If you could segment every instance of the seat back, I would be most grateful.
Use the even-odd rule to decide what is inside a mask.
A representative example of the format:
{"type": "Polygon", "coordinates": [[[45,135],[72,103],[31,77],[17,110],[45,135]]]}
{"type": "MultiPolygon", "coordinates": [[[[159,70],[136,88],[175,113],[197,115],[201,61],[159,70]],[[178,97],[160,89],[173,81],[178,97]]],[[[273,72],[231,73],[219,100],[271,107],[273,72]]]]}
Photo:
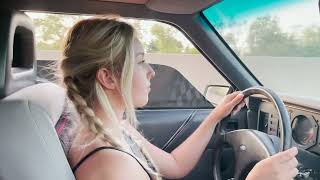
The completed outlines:
{"type": "Polygon", "coordinates": [[[64,91],[56,85],[50,83],[40,84],[35,84],[36,81],[34,61],[34,43],[32,25],[30,20],[25,14],[13,11],[4,10],[0,12],[0,99],[0,141],[1,145],[0,150],[0,180],[7,180],[74,180],[75,178],[69,165],[53,125],[58,120],[62,113],[65,97],[64,91]]]}

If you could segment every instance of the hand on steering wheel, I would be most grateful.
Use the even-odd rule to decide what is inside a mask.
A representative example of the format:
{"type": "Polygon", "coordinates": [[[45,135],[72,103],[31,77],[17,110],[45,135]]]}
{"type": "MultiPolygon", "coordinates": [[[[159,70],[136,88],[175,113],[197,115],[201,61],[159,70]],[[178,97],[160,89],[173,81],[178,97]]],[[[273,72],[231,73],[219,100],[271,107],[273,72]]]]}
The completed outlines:
{"type": "Polygon", "coordinates": [[[220,164],[222,153],[223,145],[227,144],[232,147],[235,157],[235,169],[234,180],[242,180],[246,178],[249,171],[253,168],[248,177],[250,180],[257,179],[262,180],[264,176],[267,179],[279,179],[276,177],[281,177],[280,180],[287,180],[283,177],[290,177],[296,175],[296,165],[297,165],[295,157],[297,149],[286,151],[285,150],[291,148],[292,141],[290,119],[285,106],[281,99],[271,90],[263,87],[253,87],[242,91],[243,97],[244,98],[254,94],[259,94],[264,96],[272,103],[273,103],[278,113],[280,130],[280,147],[275,147],[272,141],[268,135],[259,131],[251,129],[241,129],[228,132],[224,132],[221,125],[219,126],[215,144],[217,149],[214,152],[214,180],[221,180],[220,164]],[[281,153],[274,155],[278,151],[275,149],[280,149],[281,153]],[[276,165],[272,163],[279,163],[276,165]]]}
{"type": "Polygon", "coordinates": [[[212,110],[212,115],[214,115],[219,122],[221,120],[230,114],[234,114],[241,110],[241,108],[245,106],[245,103],[243,99],[244,95],[240,92],[242,91],[236,91],[224,97],[222,101],[220,102],[218,106],[217,105],[213,111],[212,110]]]}
{"type": "Polygon", "coordinates": [[[290,149],[276,154],[257,163],[254,167],[250,172],[246,178],[246,180],[271,180],[269,179],[276,180],[290,180],[294,178],[298,173],[299,172],[297,168],[298,164],[298,160],[294,157],[298,154],[298,151],[296,147],[290,149]]]}

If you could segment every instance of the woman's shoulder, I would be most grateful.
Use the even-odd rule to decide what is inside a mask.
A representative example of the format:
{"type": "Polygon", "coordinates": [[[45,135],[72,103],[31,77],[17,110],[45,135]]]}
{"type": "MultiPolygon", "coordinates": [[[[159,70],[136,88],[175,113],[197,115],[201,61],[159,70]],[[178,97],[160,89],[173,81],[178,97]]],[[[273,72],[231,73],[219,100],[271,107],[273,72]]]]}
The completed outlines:
{"type": "Polygon", "coordinates": [[[96,180],[115,179],[113,180],[122,179],[133,179],[134,176],[136,180],[137,179],[149,179],[148,175],[134,158],[128,154],[119,150],[115,149],[107,148],[112,146],[110,145],[98,139],[93,141],[87,145],[77,145],[79,142],[72,145],[68,157],[71,168],[77,166],[82,159],[86,158],[77,169],[75,173],[77,180],[85,179],[88,180],[92,179],[96,180]]]}
{"type": "Polygon", "coordinates": [[[84,138],[86,137],[83,132],[78,132],[73,141],[67,156],[68,156],[68,160],[71,167],[74,167],[82,158],[95,149],[102,146],[106,146],[106,143],[104,143],[101,141],[97,139],[89,141],[85,139],[90,139],[88,138],[84,138]]]}
{"type": "Polygon", "coordinates": [[[82,163],[77,170],[75,174],[78,180],[85,179],[95,179],[93,180],[112,179],[116,180],[119,179],[131,179],[135,177],[134,179],[149,179],[147,174],[141,167],[133,157],[126,153],[116,149],[102,148],[107,146],[101,146],[103,147],[98,147],[94,153],[90,155],[90,157],[85,160],[85,163],[82,163]]]}

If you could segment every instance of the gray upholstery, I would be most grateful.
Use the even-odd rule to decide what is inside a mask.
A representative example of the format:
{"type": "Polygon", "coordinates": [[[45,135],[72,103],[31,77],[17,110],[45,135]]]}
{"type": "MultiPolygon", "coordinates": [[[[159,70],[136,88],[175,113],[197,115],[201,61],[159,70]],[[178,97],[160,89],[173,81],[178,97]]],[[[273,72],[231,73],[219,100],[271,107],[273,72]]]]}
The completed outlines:
{"type": "Polygon", "coordinates": [[[1,144],[0,153],[0,174],[1,180],[65,180],[71,180],[75,179],[72,172],[54,128],[51,123],[51,119],[48,113],[42,108],[32,103],[28,100],[2,100],[0,103],[0,112],[1,116],[0,121],[0,140],[1,144]]]}
{"type": "Polygon", "coordinates": [[[51,83],[39,84],[35,84],[36,80],[34,62],[34,45],[32,25],[30,19],[22,13],[4,10],[0,12],[0,113],[0,180],[73,180],[75,179],[61,145],[55,130],[54,125],[61,115],[63,109],[65,98],[64,90],[60,87],[51,83]]]}
{"type": "Polygon", "coordinates": [[[20,12],[2,9],[0,12],[0,99],[22,88],[35,83],[36,71],[34,60],[35,53],[34,46],[34,37],[32,23],[30,19],[24,14],[20,12]]]}
{"type": "Polygon", "coordinates": [[[64,106],[66,96],[65,92],[62,87],[59,87],[58,85],[51,83],[40,83],[42,84],[38,84],[27,87],[5,98],[5,100],[23,100],[28,100],[33,103],[38,105],[44,109],[46,110],[50,117],[53,126],[56,124],[60,117],[62,113],[64,106]]]}

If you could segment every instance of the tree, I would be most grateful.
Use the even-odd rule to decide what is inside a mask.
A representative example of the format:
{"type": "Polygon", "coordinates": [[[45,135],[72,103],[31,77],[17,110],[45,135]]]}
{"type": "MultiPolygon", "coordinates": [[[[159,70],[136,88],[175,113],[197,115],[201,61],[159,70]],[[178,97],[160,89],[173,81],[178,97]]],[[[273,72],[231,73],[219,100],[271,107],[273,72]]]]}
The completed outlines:
{"type": "MultiPolygon", "coordinates": [[[[143,26],[143,23],[146,21],[131,19],[129,19],[128,22],[134,27],[136,34],[138,38],[141,42],[143,45],[143,47],[148,48],[152,48],[152,45],[148,44],[148,41],[146,41],[145,36],[147,34],[149,34],[149,29],[143,26]]],[[[148,50],[149,49],[145,50],[148,51],[148,50]]]]}
{"type": "Polygon", "coordinates": [[[251,25],[249,29],[249,34],[247,40],[248,45],[249,49],[249,53],[246,55],[273,56],[294,56],[299,54],[299,50],[297,41],[294,37],[289,34],[282,31],[276,18],[271,18],[269,15],[264,17],[258,17],[251,25]]]}
{"type": "Polygon", "coordinates": [[[199,54],[199,51],[194,47],[187,46],[184,51],[184,53],[189,54],[199,54]]]}
{"type": "Polygon", "coordinates": [[[303,48],[303,55],[307,57],[320,57],[320,27],[318,26],[312,26],[305,28],[303,32],[302,41],[303,42],[299,43],[303,48]]]}
{"type": "Polygon", "coordinates": [[[44,50],[59,50],[61,46],[61,43],[66,32],[69,27],[66,25],[65,21],[67,21],[71,24],[73,24],[77,21],[83,18],[84,17],[76,16],[57,15],[53,14],[46,14],[44,17],[38,18],[33,19],[33,23],[34,23],[37,35],[36,43],[37,49],[44,50]]]}
{"type": "MultiPolygon", "coordinates": [[[[147,52],[177,53],[187,52],[188,53],[196,53],[196,49],[187,47],[185,49],[181,41],[174,36],[177,35],[178,31],[168,26],[159,23],[153,24],[150,29],[148,25],[144,27],[140,20],[127,20],[135,27],[137,34],[138,38],[141,39],[143,44],[146,48],[147,52]],[[150,31],[155,39],[146,42],[143,38],[145,34],[150,34],[150,31]]],[[[60,50],[62,41],[67,31],[75,22],[85,18],[84,16],[56,15],[58,14],[46,14],[42,17],[32,19],[35,26],[37,36],[36,43],[37,49],[42,50],[60,50]]]]}
{"type": "Polygon", "coordinates": [[[167,27],[163,25],[159,24],[154,24],[151,28],[151,33],[153,34],[154,38],[148,45],[147,47],[147,51],[153,53],[179,53],[183,52],[183,47],[182,42],[175,38],[175,34],[177,34],[177,33],[173,28],[167,27]]]}
{"type": "Polygon", "coordinates": [[[141,40],[142,38],[143,40],[143,35],[146,31],[146,29],[142,28],[141,21],[139,20],[130,19],[129,22],[134,28],[137,36],[139,37],[137,38],[141,40]]]}
{"type": "Polygon", "coordinates": [[[238,39],[235,35],[235,34],[230,32],[224,35],[224,39],[233,50],[238,56],[242,54],[241,49],[237,44],[239,40],[238,39]]]}

